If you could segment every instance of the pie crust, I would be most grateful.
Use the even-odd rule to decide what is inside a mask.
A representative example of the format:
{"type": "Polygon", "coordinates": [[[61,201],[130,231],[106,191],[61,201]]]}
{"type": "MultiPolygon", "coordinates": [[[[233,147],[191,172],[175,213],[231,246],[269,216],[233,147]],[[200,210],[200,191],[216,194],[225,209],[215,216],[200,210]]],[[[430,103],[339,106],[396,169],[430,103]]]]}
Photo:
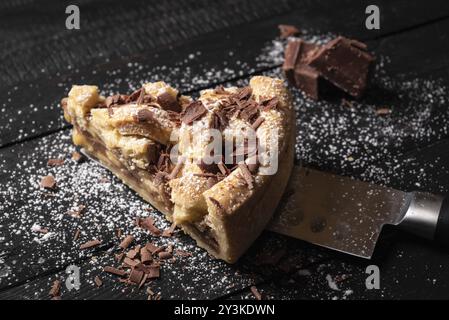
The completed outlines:
{"type": "Polygon", "coordinates": [[[73,125],[73,144],[83,147],[88,154],[97,159],[127,185],[197,241],[198,245],[216,257],[230,263],[235,263],[265,228],[275,210],[287,184],[293,165],[295,115],[289,94],[282,80],[257,75],[251,79],[248,87],[240,88],[232,87],[203,90],[197,101],[179,94],[177,90],[162,82],[148,83],[130,95],[101,96],[97,87],[88,85],[74,86],[62,103],[65,119],[73,125]],[[236,146],[231,155],[232,162],[206,165],[202,159],[211,152],[207,148],[210,138],[194,139],[215,129],[222,134],[222,145],[242,138],[247,143],[247,132],[253,132],[257,138],[257,150],[250,150],[244,145],[236,146]],[[277,171],[267,174],[274,164],[268,160],[277,155],[277,171]],[[252,162],[256,153],[260,157],[256,163],[252,162]],[[238,154],[242,157],[239,162],[235,158],[238,154]],[[172,152],[176,145],[177,153],[172,152]]]}

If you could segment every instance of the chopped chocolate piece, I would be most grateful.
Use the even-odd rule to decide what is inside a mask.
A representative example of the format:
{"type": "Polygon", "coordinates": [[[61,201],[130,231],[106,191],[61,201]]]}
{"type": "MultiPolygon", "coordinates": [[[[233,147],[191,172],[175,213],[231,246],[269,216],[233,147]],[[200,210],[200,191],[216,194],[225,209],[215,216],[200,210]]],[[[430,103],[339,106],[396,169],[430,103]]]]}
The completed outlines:
{"type": "Polygon", "coordinates": [[[80,229],[77,229],[75,232],[73,239],[75,241],[79,239],[81,233],[80,229]]]}
{"type": "Polygon", "coordinates": [[[168,92],[163,92],[157,96],[157,101],[163,110],[168,110],[180,113],[182,109],[178,101],[178,99],[168,92]]]}
{"type": "Polygon", "coordinates": [[[99,275],[95,276],[94,281],[97,287],[101,287],[103,284],[103,282],[99,276],[97,276],[99,275]]]}
{"type": "Polygon", "coordinates": [[[147,267],[146,268],[146,272],[144,272],[148,275],[148,279],[160,278],[160,266],[158,265],[152,265],[147,267]]]}
{"type": "Polygon", "coordinates": [[[214,90],[214,92],[217,94],[224,95],[228,95],[231,93],[227,91],[226,90],[223,85],[218,85],[214,90]]]}
{"type": "Polygon", "coordinates": [[[235,95],[237,99],[242,100],[247,100],[251,97],[252,93],[252,88],[250,86],[246,86],[246,87],[241,88],[235,95]]]}
{"type": "Polygon", "coordinates": [[[138,255],[140,252],[140,250],[138,251],[134,249],[133,249],[129,251],[128,252],[126,255],[127,258],[131,259],[135,259],[138,255]]]}
{"type": "Polygon", "coordinates": [[[276,97],[270,99],[262,101],[259,107],[261,111],[267,111],[272,110],[277,108],[279,103],[279,99],[276,97]]]}
{"type": "Polygon", "coordinates": [[[79,163],[80,162],[82,161],[84,157],[83,156],[83,155],[76,151],[72,152],[72,160],[74,160],[74,161],[79,163]]]}
{"type": "Polygon", "coordinates": [[[196,120],[200,119],[201,117],[207,113],[207,109],[206,109],[201,101],[195,101],[191,103],[190,103],[181,114],[181,121],[187,125],[191,124],[196,120]]]}
{"type": "Polygon", "coordinates": [[[49,292],[49,296],[55,297],[60,296],[61,285],[61,281],[59,280],[55,280],[49,292]]]}
{"type": "Polygon", "coordinates": [[[251,286],[251,288],[250,289],[256,300],[262,300],[262,296],[256,287],[257,286],[251,286]]]}
{"type": "Polygon", "coordinates": [[[222,131],[227,127],[228,123],[228,119],[225,113],[221,111],[214,111],[213,114],[213,119],[212,128],[222,131]]]}
{"type": "Polygon", "coordinates": [[[136,261],[136,259],[131,259],[127,257],[126,256],[123,260],[123,263],[126,265],[130,267],[134,267],[140,263],[139,261],[136,261]]]}
{"type": "Polygon", "coordinates": [[[97,246],[101,244],[101,241],[96,239],[94,240],[88,241],[85,243],[81,245],[80,244],[80,249],[82,250],[92,248],[97,246]]]}
{"type": "Polygon", "coordinates": [[[240,162],[238,165],[241,171],[241,173],[247,184],[249,189],[253,189],[254,187],[253,182],[253,178],[245,162],[240,162]]]}
{"type": "Polygon", "coordinates": [[[121,253],[115,254],[115,258],[117,262],[121,262],[122,261],[124,257],[124,253],[123,252],[121,253]]]}
{"type": "Polygon", "coordinates": [[[257,129],[265,120],[265,118],[259,116],[254,122],[251,126],[254,130],[258,130],[257,129]]]}
{"type": "Polygon", "coordinates": [[[383,108],[377,109],[376,112],[377,115],[388,115],[392,112],[390,108],[385,107],[383,108]]]}
{"type": "MultiPolygon", "coordinates": [[[[145,89],[143,88],[139,88],[141,89],[136,90],[132,93],[130,94],[126,100],[126,103],[134,102],[139,100],[142,95],[142,98],[145,93],[145,89]]],[[[137,104],[140,104],[138,101],[137,104]]]]}
{"type": "Polygon", "coordinates": [[[120,244],[119,247],[122,249],[127,249],[134,240],[134,237],[131,235],[127,235],[129,236],[126,236],[120,244]]]}
{"type": "Polygon", "coordinates": [[[40,185],[42,188],[51,189],[55,189],[57,184],[56,181],[53,176],[49,175],[44,177],[41,180],[40,185]]]}
{"type": "Polygon", "coordinates": [[[115,233],[117,238],[119,238],[120,239],[122,235],[122,230],[119,228],[117,228],[115,233]]]}
{"type": "Polygon", "coordinates": [[[161,231],[155,226],[154,225],[154,219],[150,218],[152,217],[147,217],[140,222],[140,227],[141,227],[147,230],[154,235],[157,236],[161,235],[161,231]]]}
{"type": "Polygon", "coordinates": [[[149,251],[144,247],[145,248],[141,248],[140,251],[141,260],[142,264],[150,264],[152,261],[153,260],[151,255],[150,251],[149,251]]]}
{"type": "Polygon", "coordinates": [[[300,64],[296,66],[295,71],[294,77],[296,86],[306,94],[306,95],[315,100],[319,99],[320,88],[319,83],[319,73],[313,68],[307,65],[300,64]]]}
{"type": "Polygon", "coordinates": [[[164,249],[160,247],[158,247],[152,243],[148,243],[145,245],[145,249],[146,249],[152,254],[156,254],[164,249]]]}
{"type": "Polygon", "coordinates": [[[168,259],[172,258],[172,254],[169,252],[163,251],[158,253],[158,257],[161,259],[168,259]]]}
{"type": "Polygon", "coordinates": [[[64,164],[65,160],[63,159],[49,159],[47,162],[47,166],[59,166],[64,164]]]}
{"type": "Polygon", "coordinates": [[[126,275],[127,273],[123,270],[119,269],[109,266],[105,266],[103,269],[104,272],[116,275],[122,277],[126,275]]]}
{"type": "Polygon", "coordinates": [[[110,96],[106,98],[105,103],[106,107],[109,108],[113,107],[114,105],[118,105],[126,103],[128,97],[124,95],[117,94],[117,95],[110,96]]]}
{"type": "Polygon", "coordinates": [[[138,289],[140,289],[146,282],[148,278],[148,274],[144,273],[144,274],[141,281],[138,286],[138,289]]]}
{"type": "Polygon", "coordinates": [[[278,26],[280,33],[280,37],[283,39],[300,34],[300,30],[296,27],[292,25],[279,24],[278,26]]]}
{"type": "Polygon", "coordinates": [[[147,109],[140,109],[134,117],[135,121],[140,122],[146,122],[146,121],[154,119],[155,116],[153,112],[147,109]]]}
{"type": "Polygon", "coordinates": [[[170,237],[172,236],[174,231],[176,227],[176,225],[177,224],[173,223],[172,224],[169,228],[164,230],[162,234],[163,237],[170,237]]]}
{"type": "Polygon", "coordinates": [[[129,277],[130,282],[134,283],[135,284],[140,284],[141,281],[144,275],[144,272],[136,269],[132,269],[130,274],[129,277]]]}
{"type": "Polygon", "coordinates": [[[342,37],[338,37],[328,43],[324,46],[310,58],[310,66],[316,69],[326,79],[344,91],[357,98],[363,94],[367,84],[367,79],[371,63],[375,60],[364,48],[364,45],[359,42],[342,37]]]}

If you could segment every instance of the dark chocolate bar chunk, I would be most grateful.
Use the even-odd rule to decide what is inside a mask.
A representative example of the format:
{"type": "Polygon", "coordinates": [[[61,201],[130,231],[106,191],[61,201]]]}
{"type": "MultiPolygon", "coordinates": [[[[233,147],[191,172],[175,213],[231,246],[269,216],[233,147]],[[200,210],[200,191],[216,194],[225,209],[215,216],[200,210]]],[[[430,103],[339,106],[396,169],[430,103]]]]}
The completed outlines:
{"type": "Polygon", "coordinates": [[[328,43],[312,55],[308,60],[308,64],[315,69],[326,79],[347,93],[357,98],[362,96],[367,84],[367,79],[371,63],[375,59],[366,51],[366,45],[360,42],[342,37],[338,37],[328,43]]]}
{"type": "Polygon", "coordinates": [[[285,73],[288,80],[295,86],[294,71],[296,66],[299,65],[307,64],[310,58],[320,47],[314,44],[306,42],[300,39],[289,40],[285,50],[283,69],[285,73]]]}
{"type": "Polygon", "coordinates": [[[295,83],[294,74],[294,70],[298,59],[301,43],[304,41],[296,39],[288,42],[286,47],[285,49],[284,58],[284,62],[282,68],[285,74],[287,79],[290,83],[294,85],[295,83]]]}
{"type": "Polygon", "coordinates": [[[319,80],[319,73],[315,69],[304,64],[300,64],[296,66],[294,73],[294,77],[296,86],[301,90],[308,96],[318,101],[320,91],[319,86],[320,81],[319,80]]]}

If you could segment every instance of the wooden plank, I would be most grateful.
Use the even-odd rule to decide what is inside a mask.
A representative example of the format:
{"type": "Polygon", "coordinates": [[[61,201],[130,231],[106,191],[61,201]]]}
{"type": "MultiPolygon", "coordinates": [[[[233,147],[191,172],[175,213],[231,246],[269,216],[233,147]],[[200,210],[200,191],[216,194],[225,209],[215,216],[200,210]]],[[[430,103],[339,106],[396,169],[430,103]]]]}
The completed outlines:
{"type": "MultiPolygon", "coordinates": [[[[399,15],[406,17],[414,17],[411,13],[419,10],[421,6],[403,1],[398,1],[394,10],[387,6],[382,10],[388,18],[380,31],[368,31],[355,16],[363,17],[361,4],[354,6],[338,4],[341,10],[332,10],[331,2],[304,2],[299,8],[288,13],[275,16],[270,19],[246,23],[244,28],[240,25],[203,35],[191,40],[182,42],[169,48],[161,48],[123,60],[114,60],[109,63],[77,69],[63,76],[49,77],[45,75],[32,81],[22,82],[17,86],[0,89],[0,93],[7,98],[0,106],[3,116],[0,120],[0,146],[31,138],[66,127],[57,104],[73,83],[96,83],[107,91],[130,91],[128,83],[133,87],[146,80],[163,79],[183,91],[197,90],[212,85],[278,66],[280,62],[280,52],[273,47],[272,41],[278,35],[277,24],[282,23],[296,23],[306,30],[314,30],[313,34],[332,32],[368,39],[377,37],[383,33],[387,34],[426,20],[406,19],[399,19],[399,15]],[[338,12],[339,16],[334,19],[326,19],[317,13],[321,10],[325,12],[338,12]],[[279,53],[272,58],[266,51],[274,51],[279,53]]],[[[445,38],[438,36],[435,41],[439,59],[432,60],[434,64],[445,65],[444,55],[447,45],[445,38]]],[[[419,15],[430,19],[432,11],[434,17],[444,13],[444,10],[437,10],[437,4],[428,7],[429,15],[419,15]]],[[[403,50],[412,50],[419,42],[405,38],[403,50]]],[[[382,53],[391,54],[395,53],[387,48],[382,53]]],[[[435,38],[433,28],[430,34],[435,38]]],[[[376,42],[370,44],[375,47],[376,42]]],[[[410,70],[404,66],[403,70],[410,70]]]]}

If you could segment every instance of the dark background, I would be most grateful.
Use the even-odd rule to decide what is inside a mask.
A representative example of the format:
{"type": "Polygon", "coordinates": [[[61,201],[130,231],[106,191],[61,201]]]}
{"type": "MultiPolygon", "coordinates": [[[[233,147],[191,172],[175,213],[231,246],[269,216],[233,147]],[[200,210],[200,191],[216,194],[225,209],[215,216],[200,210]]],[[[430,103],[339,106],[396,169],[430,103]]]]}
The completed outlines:
{"type": "MultiPolygon", "coordinates": [[[[19,159],[26,159],[39,140],[69,129],[62,119],[57,105],[72,83],[114,84],[106,89],[114,91],[128,89],[127,85],[113,82],[115,77],[122,76],[137,84],[150,72],[161,79],[169,79],[170,84],[189,94],[196,94],[200,89],[214,85],[246,82],[252,74],[267,73],[280,74],[279,63],[257,61],[258,56],[267,43],[278,36],[277,24],[290,23],[319,34],[340,34],[366,41],[373,52],[390,57],[383,70],[388,76],[403,81],[416,78],[437,80],[443,87],[449,81],[449,5],[447,1],[309,1],[269,0],[173,1],[101,0],[63,1],[1,0],[0,5],[0,95],[5,98],[1,104],[0,133],[0,183],[11,183],[11,169],[19,159]],[[65,6],[76,3],[81,9],[81,30],[65,30],[65,6]],[[365,30],[365,9],[368,4],[377,4],[381,11],[381,30],[365,30]],[[227,68],[238,69],[241,73],[219,73],[202,81],[195,81],[207,70],[223,71],[227,68]],[[191,52],[202,52],[199,58],[183,64],[188,70],[172,71],[191,52]],[[124,66],[135,62],[143,66],[143,70],[125,75],[124,66]],[[31,102],[37,107],[36,111],[28,109],[31,102]],[[107,71],[119,69],[119,75],[107,71]],[[168,69],[157,69],[164,64],[168,69]],[[21,117],[16,112],[23,109],[21,117]]],[[[162,293],[180,298],[250,298],[249,286],[254,283],[267,298],[326,299],[336,298],[359,299],[404,299],[449,298],[449,258],[447,250],[395,230],[385,230],[373,261],[357,259],[311,246],[296,240],[265,232],[260,241],[236,268],[251,276],[240,282],[236,277],[234,286],[186,294],[177,290],[176,281],[190,282],[188,273],[182,280],[168,274],[157,281],[162,293]],[[273,244],[286,251],[279,263],[261,268],[253,259],[259,248],[273,244]],[[375,263],[381,268],[381,290],[365,290],[365,266],[375,263]],[[340,285],[353,293],[332,292],[325,278],[327,274],[348,278],[340,285]],[[299,270],[311,272],[306,277],[299,270]]],[[[406,190],[416,189],[449,194],[449,142],[446,133],[446,109],[444,105],[434,109],[439,121],[428,120],[429,134],[417,137],[412,134],[398,144],[393,133],[379,146],[361,143],[360,148],[376,153],[365,165],[327,158],[322,146],[304,136],[302,153],[307,164],[337,173],[386,184],[406,190]],[[381,180],[367,174],[371,165],[386,172],[381,180]],[[422,180],[418,173],[424,167],[427,175],[422,180]],[[392,155],[397,166],[392,167],[392,155]]],[[[62,264],[39,266],[24,252],[36,250],[33,244],[17,236],[12,247],[0,248],[0,264],[13,266],[14,279],[0,282],[0,298],[45,298],[52,280],[64,273],[62,264]]],[[[106,285],[102,288],[85,287],[79,292],[66,292],[64,298],[145,298],[145,294],[136,290],[123,292],[106,285]]],[[[0,206],[4,211],[1,219],[0,236],[8,232],[5,226],[17,222],[11,217],[17,208],[0,206]]],[[[361,101],[379,105],[389,100],[384,91],[370,91],[371,101],[361,101]]],[[[304,121],[324,111],[326,107],[321,104],[314,109],[306,109],[304,121]]],[[[217,264],[223,275],[236,270],[228,266],[217,264]]],[[[408,108],[399,109],[392,117],[401,117],[408,108]]],[[[77,261],[89,268],[86,257],[82,256],[77,261]]],[[[374,125],[366,130],[382,130],[374,125]]],[[[17,207],[25,205],[18,200],[17,207]]]]}

